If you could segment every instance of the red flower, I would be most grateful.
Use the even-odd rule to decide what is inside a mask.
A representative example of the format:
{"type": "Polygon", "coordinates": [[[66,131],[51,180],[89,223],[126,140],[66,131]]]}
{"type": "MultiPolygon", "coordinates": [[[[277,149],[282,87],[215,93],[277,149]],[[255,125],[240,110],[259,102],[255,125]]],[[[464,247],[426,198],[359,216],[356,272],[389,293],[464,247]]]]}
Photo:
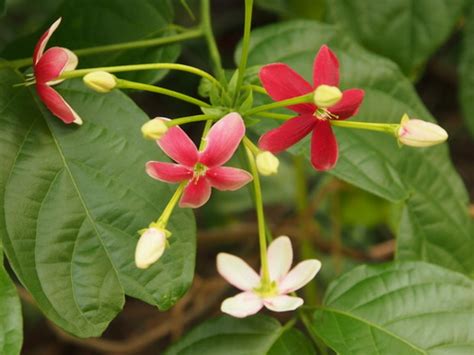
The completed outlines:
{"type": "Polygon", "coordinates": [[[179,205],[183,207],[197,208],[203,205],[209,200],[211,193],[211,187],[224,191],[233,191],[240,188],[252,180],[252,176],[246,171],[241,169],[223,166],[233,155],[245,133],[245,125],[239,113],[230,113],[217,122],[210,130],[206,138],[207,144],[204,150],[200,153],[192,141],[180,127],[176,126],[170,128],[167,132],[157,143],[164,152],[177,163],[151,161],[146,164],[147,173],[152,177],[163,182],[175,183],[189,181],[183,192],[179,205]]]}
{"type": "Polygon", "coordinates": [[[61,22],[61,17],[42,35],[35,48],[33,56],[33,66],[36,83],[36,89],[39,96],[42,101],[52,113],[63,121],[68,124],[73,123],[82,124],[82,120],[78,115],[63,98],[58,92],[50,86],[60,83],[63,80],[56,80],[63,72],[74,70],[78,64],[78,60],[76,55],[68,49],[60,47],[53,47],[44,52],[46,46],[49,39],[61,22]]]}
{"type": "MultiPolygon", "coordinates": [[[[287,107],[300,115],[287,121],[279,127],[272,130],[263,135],[259,141],[260,148],[275,153],[285,150],[312,132],[311,145],[311,163],[316,170],[328,170],[334,166],[338,157],[338,146],[329,121],[333,119],[344,120],[356,114],[364,96],[364,91],[360,89],[350,89],[342,92],[342,97],[338,103],[326,108],[317,107],[314,103],[306,103],[294,105],[287,107]]],[[[315,58],[313,68],[313,78],[314,86],[312,86],[304,79],[287,65],[282,63],[276,63],[263,66],[260,72],[260,79],[267,92],[275,101],[279,101],[310,93],[322,85],[338,87],[339,81],[339,64],[335,55],[328,47],[323,45],[315,58]]]]}

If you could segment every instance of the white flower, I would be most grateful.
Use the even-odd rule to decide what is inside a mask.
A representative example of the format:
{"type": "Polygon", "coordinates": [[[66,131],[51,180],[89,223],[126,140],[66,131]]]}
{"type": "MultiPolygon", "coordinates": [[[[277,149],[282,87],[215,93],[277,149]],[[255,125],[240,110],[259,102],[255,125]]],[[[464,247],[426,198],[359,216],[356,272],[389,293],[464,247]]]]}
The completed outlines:
{"type": "Polygon", "coordinates": [[[161,257],[165,250],[167,241],[166,235],[166,231],[160,229],[154,228],[147,228],[141,236],[137,244],[135,252],[135,262],[137,267],[142,269],[146,269],[154,263],[161,257]]]}
{"type": "Polygon", "coordinates": [[[433,123],[424,121],[419,119],[410,119],[406,114],[402,118],[398,132],[398,136],[399,142],[405,145],[417,147],[425,147],[439,144],[447,140],[448,134],[443,128],[433,123]]]}
{"type": "Polygon", "coordinates": [[[142,125],[141,130],[144,138],[152,140],[158,140],[162,138],[168,131],[168,127],[166,123],[168,119],[160,117],[157,117],[153,119],[142,125]]]}
{"type": "Polygon", "coordinates": [[[258,153],[256,157],[256,162],[257,168],[260,174],[266,176],[277,174],[279,165],[279,161],[277,157],[270,152],[268,151],[263,151],[259,153],[258,153]]]}
{"type": "Polygon", "coordinates": [[[84,83],[90,88],[100,93],[107,93],[114,89],[117,84],[116,77],[108,72],[102,71],[94,71],[84,76],[83,79],[84,83]]]}
{"type": "Polygon", "coordinates": [[[268,262],[271,285],[262,285],[261,277],[244,261],[240,258],[226,253],[220,253],[217,257],[217,270],[229,283],[243,291],[235,296],[224,300],[221,306],[222,312],[241,318],[257,313],[264,306],[273,311],[279,312],[290,311],[300,307],[304,302],[302,298],[286,295],[301,288],[313,279],[321,267],[320,261],[313,259],[302,261],[290,270],[293,257],[292,245],[290,239],[284,235],[272,241],[268,249],[268,262]]]}

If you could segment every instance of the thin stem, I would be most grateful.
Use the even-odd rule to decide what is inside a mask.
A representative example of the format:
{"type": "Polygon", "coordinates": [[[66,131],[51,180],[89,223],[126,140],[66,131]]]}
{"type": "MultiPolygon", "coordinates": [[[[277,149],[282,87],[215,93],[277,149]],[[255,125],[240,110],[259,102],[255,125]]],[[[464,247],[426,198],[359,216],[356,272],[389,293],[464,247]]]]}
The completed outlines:
{"type": "Polygon", "coordinates": [[[260,153],[261,152],[259,148],[246,136],[244,136],[243,141],[244,145],[249,149],[251,150],[254,155],[256,155],[260,153]]]}
{"type": "Polygon", "coordinates": [[[295,117],[295,115],[291,115],[275,113],[271,112],[260,112],[259,111],[258,116],[265,118],[270,118],[279,120],[283,120],[285,121],[295,117]]]}
{"type": "Polygon", "coordinates": [[[212,107],[208,103],[187,95],[171,90],[156,86],[152,85],[135,82],[121,79],[117,79],[117,88],[121,88],[132,89],[147,91],[162,94],[176,98],[196,105],[202,107],[208,107],[206,108],[212,107]]]}
{"type": "Polygon", "coordinates": [[[208,133],[212,125],[213,121],[214,120],[210,119],[206,121],[203,131],[199,148],[200,151],[204,150],[207,142],[206,139],[208,133]]]}
{"type": "Polygon", "coordinates": [[[237,82],[233,100],[233,104],[237,100],[243,80],[247,64],[249,47],[250,42],[251,24],[252,20],[253,0],[245,0],[245,13],[244,30],[241,56],[239,64],[237,82]]]}
{"type": "Polygon", "coordinates": [[[210,18],[210,0],[201,0],[201,27],[207,42],[210,55],[213,62],[214,70],[217,77],[222,82],[225,78],[220,56],[216,43],[212,29],[212,26],[210,18]]]}
{"type": "Polygon", "coordinates": [[[303,95],[299,96],[288,99],[259,106],[253,108],[243,114],[244,115],[250,115],[264,111],[277,108],[285,107],[297,104],[313,102],[313,93],[303,95]]]}
{"type": "Polygon", "coordinates": [[[263,87],[256,85],[252,84],[242,85],[242,89],[246,90],[250,90],[263,94],[268,95],[267,91],[263,87]]]}
{"type": "Polygon", "coordinates": [[[334,126],[350,128],[378,131],[384,132],[396,135],[397,131],[400,126],[399,124],[379,123],[360,122],[356,121],[329,120],[330,124],[334,126]]]}
{"type": "Polygon", "coordinates": [[[213,120],[217,118],[217,116],[209,115],[205,114],[202,114],[198,115],[186,116],[167,121],[167,126],[170,127],[194,122],[198,122],[208,120],[212,121],[213,120]]]}
{"type": "Polygon", "coordinates": [[[156,222],[161,228],[165,229],[169,220],[170,217],[187,183],[187,181],[185,181],[181,183],[180,184],[166,206],[158,220],[156,222]]]}

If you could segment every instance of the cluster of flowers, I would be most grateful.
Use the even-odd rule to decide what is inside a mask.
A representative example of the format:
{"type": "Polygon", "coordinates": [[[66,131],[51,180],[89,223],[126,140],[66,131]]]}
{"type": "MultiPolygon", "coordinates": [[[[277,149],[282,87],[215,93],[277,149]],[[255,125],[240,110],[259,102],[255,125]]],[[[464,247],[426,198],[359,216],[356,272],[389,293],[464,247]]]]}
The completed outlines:
{"type": "MultiPolygon", "coordinates": [[[[339,64],[335,55],[327,46],[323,46],[314,59],[313,86],[284,63],[276,63],[263,66],[260,71],[260,79],[269,96],[277,102],[313,93],[313,101],[287,106],[298,115],[260,137],[256,155],[256,164],[262,176],[277,173],[278,159],[273,155],[287,149],[311,133],[311,163],[316,170],[329,170],[336,164],[338,157],[338,145],[332,129],[331,121],[345,120],[356,114],[364,98],[364,91],[360,89],[351,89],[343,91],[339,89],[339,64]]],[[[245,170],[222,165],[228,162],[235,152],[245,135],[245,125],[240,113],[232,112],[219,119],[211,128],[204,139],[204,143],[199,150],[186,133],[178,126],[172,125],[172,121],[165,118],[155,118],[142,127],[144,136],[155,140],[162,151],[172,159],[175,163],[154,161],[147,162],[146,171],[149,176],[162,182],[179,184],[183,187],[178,206],[185,208],[199,208],[209,200],[212,188],[224,191],[235,191],[253,180],[253,176],[245,170]]],[[[269,267],[258,274],[241,259],[235,256],[223,253],[217,255],[217,268],[220,274],[243,292],[222,302],[222,311],[237,317],[244,317],[257,312],[264,306],[273,311],[283,311],[294,310],[303,303],[303,299],[287,295],[300,288],[313,279],[321,266],[318,260],[305,260],[290,271],[293,258],[292,246],[288,237],[283,236],[274,240],[267,249],[269,267]]],[[[64,99],[51,86],[61,82],[61,74],[74,70],[78,62],[77,57],[66,48],[54,47],[44,52],[47,42],[59,24],[58,19],[40,39],[32,56],[37,94],[52,113],[66,123],[82,124],[82,120],[64,99]]],[[[431,123],[409,118],[405,115],[394,132],[400,143],[415,146],[427,146],[445,141],[448,134],[440,127],[431,123]]],[[[170,233],[160,220],[141,232],[141,236],[137,244],[135,259],[137,267],[145,269],[157,261],[165,251],[170,233]]],[[[93,72],[84,77],[85,83],[94,90],[105,93],[115,88],[115,77],[107,72],[93,72]]]]}

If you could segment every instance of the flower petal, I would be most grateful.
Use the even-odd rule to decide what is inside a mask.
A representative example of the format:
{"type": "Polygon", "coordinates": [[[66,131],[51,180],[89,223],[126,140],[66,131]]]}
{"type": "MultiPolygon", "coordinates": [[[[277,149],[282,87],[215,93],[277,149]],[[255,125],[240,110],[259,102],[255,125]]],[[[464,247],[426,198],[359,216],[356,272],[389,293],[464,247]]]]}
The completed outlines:
{"type": "Polygon", "coordinates": [[[297,116],[285,122],[280,126],[265,133],[259,140],[259,147],[263,150],[269,151],[273,153],[277,153],[285,150],[309,134],[318,121],[312,114],[305,114],[303,115],[297,116]]]}
{"type": "Polygon", "coordinates": [[[183,181],[191,179],[193,176],[193,171],[189,168],[182,165],[171,163],[154,161],[150,161],[146,163],[146,171],[148,175],[155,179],[165,182],[174,183],[183,181]]]}
{"type": "Polygon", "coordinates": [[[310,259],[301,262],[296,265],[278,285],[280,293],[285,294],[292,292],[299,289],[304,286],[313,279],[320,269],[321,267],[321,261],[314,259],[310,259]]]}
{"type": "Polygon", "coordinates": [[[209,169],[206,173],[206,177],[210,183],[212,187],[222,191],[234,191],[241,188],[253,179],[252,175],[246,171],[241,169],[229,167],[215,167],[209,169]]]}
{"type": "Polygon", "coordinates": [[[58,27],[60,25],[61,19],[62,18],[58,18],[48,29],[40,38],[35,47],[33,57],[33,63],[36,64],[43,54],[45,48],[47,44],[47,43],[54,32],[58,27]]]}
{"type": "Polygon", "coordinates": [[[54,85],[64,80],[65,79],[53,80],[58,78],[63,72],[73,70],[75,69],[78,63],[78,59],[76,55],[68,49],[60,47],[52,47],[47,50],[34,67],[35,77],[37,83],[44,83],[50,85],[54,85]]]}
{"type": "Polygon", "coordinates": [[[175,161],[185,166],[190,167],[194,167],[198,160],[198,151],[195,145],[189,137],[181,128],[177,126],[172,126],[167,132],[161,139],[157,141],[158,144],[163,151],[171,158],[175,161]]]}
{"type": "Polygon", "coordinates": [[[357,114],[359,108],[363,100],[364,96],[364,90],[360,89],[351,89],[343,91],[343,96],[339,102],[328,109],[331,113],[337,115],[339,119],[346,119],[357,114]]]}
{"type": "Polygon", "coordinates": [[[251,292],[244,292],[232,297],[224,300],[221,305],[221,311],[235,317],[242,318],[252,315],[258,312],[263,306],[263,302],[258,296],[251,292]]]}
{"type": "MultiPolygon", "coordinates": [[[[280,63],[273,63],[262,67],[259,74],[260,79],[264,87],[273,100],[279,101],[299,96],[310,93],[313,89],[311,85],[302,77],[286,64],[280,63]]],[[[298,113],[313,113],[316,109],[315,105],[308,103],[300,104],[288,106],[288,108],[298,113]]]]}
{"type": "Polygon", "coordinates": [[[217,256],[217,269],[220,275],[228,281],[232,285],[244,291],[249,291],[256,287],[260,284],[260,276],[242,259],[233,255],[225,253],[219,253],[217,256]]]}
{"type": "Polygon", "coordinates": [[[320,49],[315,58],[313,65],[313,77],[314,87],[316,88],[321,85],[338,86],[339,82],[339,63],[337,58],[333,52],[324,44],[320,49]]]}
{"type": "Polygon", "coordinates": [[[200,162],[209,167],[219,166],[225,163],[232,157],[245,133],[245,125],[241,116],[237,113],[233,112],[226,115],[215,124],[211,128],[206,138],[207,143],[204,151],[201,153],[200,162]]]}
{"type": "Polygon", "coordinates": [[[293,259],[293,252],[291,243],[290,239],[286,236],[281,236],[276,239],[272,241],[268,248],[267,255],[268,253],[268,263],[270,276],[271,280],[279,282],[290,270],[293,259]]]}
{"type": "Polygon", "coordinates": [[[329,122],[320,120],[314,128],[314,129],[311,141],[311,163],[316,170],[324,171],[333,168],[337,161],[338,157],[338,147],[335,135],[329,122]]]}
{"type": "Polygon", "coordinates": [[[304,303],[303,299],[296,297],[284,295],[281,295],[273,297],[264,299],[263,302],[266,308],[276,312],[282,312],[295,310],[299,307],[304,303]]]}
{"type": "Polygon", "coordinates": [[[80,125],[82,124],[82,120],[79,116],[63,98],[59,93],[50,87],[45,84],[37,84],[36,87],[37,92],[41,100],[53,114],[59,118],[64,122],[68,124],[73,123],[80,125]]]}
{"type": "Polygon", "coordinates": [[[184,189],[183,195],[178,205],[183,208],[196,208],[200,207],[206,203],[209,199],[211,194],[211,187],[209,183],[206,178],[201,177],[197,179],[190,180],[186,187],[184,189]]]}

